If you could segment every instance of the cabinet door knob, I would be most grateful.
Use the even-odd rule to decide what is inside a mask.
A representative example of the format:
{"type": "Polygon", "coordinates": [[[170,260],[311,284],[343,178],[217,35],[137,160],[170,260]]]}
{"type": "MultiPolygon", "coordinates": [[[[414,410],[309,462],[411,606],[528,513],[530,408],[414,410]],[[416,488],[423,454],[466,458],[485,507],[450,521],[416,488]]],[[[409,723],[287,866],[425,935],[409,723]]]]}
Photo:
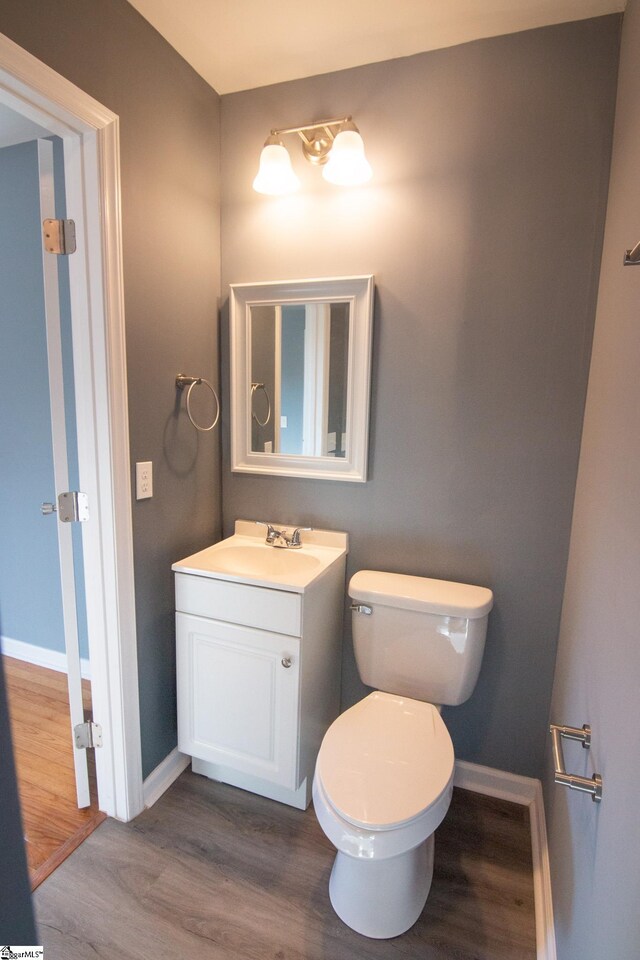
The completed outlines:
{"type": "Polygon", "coordinates": [[[288,668],[292,667],[292,659],[290,656],[286,656],[282,658],[281,662],[283,667],[288,668]]]}

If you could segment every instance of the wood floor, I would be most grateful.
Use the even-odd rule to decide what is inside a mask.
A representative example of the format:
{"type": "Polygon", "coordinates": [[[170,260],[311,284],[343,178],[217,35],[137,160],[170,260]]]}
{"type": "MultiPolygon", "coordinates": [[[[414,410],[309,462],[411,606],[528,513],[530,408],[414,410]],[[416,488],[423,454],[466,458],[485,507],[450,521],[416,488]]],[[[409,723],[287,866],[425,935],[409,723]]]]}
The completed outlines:
{"type": "MultiPolygon", "coordinates": [[[[105,817],[97,809],[94,773],[90,762],[90,779],[93,802],[89,808],[77,809],[66,674],[3,656],[11,720],[12,734],[31,884],[33,890],[62,862],[105,817]]],[[[83,695],[85,710],[91,710],[90,682],[83,681],[83,695]]]]}
{"type": "Polygon", "coordinates": [[[330,907],[327,884],[335,852],[317,824],[312,808],[302,812],[186,772],[157,803],[129,825],[107,819],[38,890],[34,898],[40,939],[48,960],[191,958],[218,960],[536,960],[529,816],[524,807],[456,790],[448,816],[436,835],[434,883],[419,923],[401,937],[381,942],[359,936],[339,921],[330,907]]]}

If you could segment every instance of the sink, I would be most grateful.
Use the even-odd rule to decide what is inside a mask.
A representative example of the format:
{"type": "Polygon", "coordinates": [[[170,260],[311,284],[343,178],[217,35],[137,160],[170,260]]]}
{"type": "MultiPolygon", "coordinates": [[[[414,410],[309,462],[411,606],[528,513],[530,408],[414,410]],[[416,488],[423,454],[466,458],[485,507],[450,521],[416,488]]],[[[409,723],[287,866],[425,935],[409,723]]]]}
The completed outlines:
{"type": "Polygon", "coordinates": [[[279,548],[265,543],[264,534],[253,522],[237,520],[234,535],[174,564],[172,568],[175,572],[189,573],[208,578],[240,582],[302,593],[331,566],[343,558],[348,548],[347,534],[330,531],[311,531],[303,533],[303,543],[301,549],[279,548]]]}
{"type": "Polygon", "coordinates": [[[218,550],[212,552],[210,559],[210,569],[242,576],[265,578],[287,576],[297,572],[304,573],[315,573],[321,565],[321,560],[316,556],[304,553],[302,549],[290,550],[260,544],[254,545],[225,545],[220,546],[218,550]]]}

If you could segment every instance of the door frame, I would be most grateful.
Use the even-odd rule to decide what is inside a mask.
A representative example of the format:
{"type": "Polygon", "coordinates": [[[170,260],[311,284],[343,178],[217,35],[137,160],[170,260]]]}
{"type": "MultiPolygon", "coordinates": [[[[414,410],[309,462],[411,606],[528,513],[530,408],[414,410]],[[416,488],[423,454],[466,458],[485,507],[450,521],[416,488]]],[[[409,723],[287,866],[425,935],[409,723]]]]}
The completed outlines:
{"type": "MultiPolygon", "coordinates": [[[[78,808],[87,808],[91,803],[87,752],[73,749],[75,726],[84,722],[84,710],[79,639],[78,594],[76,588],[74,565],[74,541],[72,524],[60,522],[57,511],[46,523],[55,523],[57,539],[68,697],[71,730],[69,734],[72,746],[78,808]]],[[[40,238],[48,377],[53,477],[53,486],[45,494],[56,501],[56,493],[70,490],[69,453],[66,423],[62,320],[57,256],[45,252],[40,238]]],[[[54,169],[54,146],[51,140],[40,138],[36,142],[40,222],[56,216],[56,179],[54,169]]]]}
{"type": "Polygon", "coordinates": [[[0,97],[4,103],[63,139],[67,215],[76,221],[77,251],[69,260],[79,470],[82,490],[88,494],[92,520],[82,526],[94,721],[102,726],[103,746],[95,750],[99,808],[109,815],[127,822],[144,808],[142,776],[135,610],[133,549],[123,287],[119,145],[119,118],[104,106],[0,33],[0,97]]]}
{"type": "Polygon", "coordinates": [[[328,395],[329,391],[330,303],[305,303],[304,360],[303,435],[303,456],[327,456],[328,395]]]}

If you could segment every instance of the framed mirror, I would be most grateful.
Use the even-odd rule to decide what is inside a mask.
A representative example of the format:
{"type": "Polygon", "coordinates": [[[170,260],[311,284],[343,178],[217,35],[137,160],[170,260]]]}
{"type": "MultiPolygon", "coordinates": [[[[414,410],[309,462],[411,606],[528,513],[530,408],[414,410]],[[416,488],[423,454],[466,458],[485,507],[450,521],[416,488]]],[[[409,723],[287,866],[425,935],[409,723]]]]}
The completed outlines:
{"type": "Polygon", "coordinates": [[[374,276],[348,277],[231,285],[230,306],[231,377],[231,456],[233,471],[362,482],[366,481],[367,461],[374,276]]]}

